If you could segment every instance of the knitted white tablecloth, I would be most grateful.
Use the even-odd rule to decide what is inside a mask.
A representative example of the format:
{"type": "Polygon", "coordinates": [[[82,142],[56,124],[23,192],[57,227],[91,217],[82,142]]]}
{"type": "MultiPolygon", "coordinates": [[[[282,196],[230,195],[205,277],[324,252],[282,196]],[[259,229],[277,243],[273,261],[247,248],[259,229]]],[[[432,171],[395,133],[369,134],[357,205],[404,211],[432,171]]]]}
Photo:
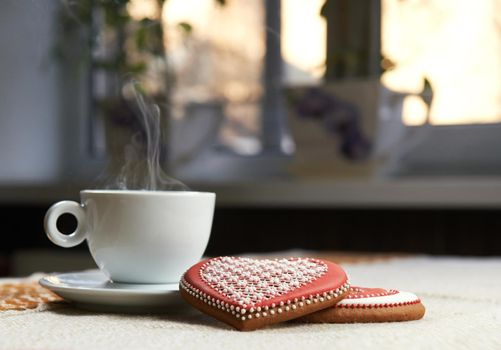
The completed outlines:
{"type": "Polygon", "coordinates": [[[328,324],[312,325],[289,323],[251,332],[239,332],[193,309],[180,300],[167,315],[142,315],[102,314],[79,310],[67,305],[46,310],[8,311],[0,313],[0,349],[218,349],[232,348],[253,349],[428,349],[501,349],[501,259],[420,258],[398,259],[375,263],[344,265],[353,284],[363,286],[392,288],[414,292],[420,296],[427,309],[424,319],[417,321],[397,323],[332,325],[328,324]]]}

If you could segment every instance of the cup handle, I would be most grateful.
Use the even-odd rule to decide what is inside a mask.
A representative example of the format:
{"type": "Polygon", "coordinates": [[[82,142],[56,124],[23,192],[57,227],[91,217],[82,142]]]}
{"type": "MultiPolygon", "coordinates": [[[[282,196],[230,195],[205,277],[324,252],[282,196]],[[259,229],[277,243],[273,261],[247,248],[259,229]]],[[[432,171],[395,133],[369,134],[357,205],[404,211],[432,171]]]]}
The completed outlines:
{"type": "Polygon", "coordinates": [[[72,201],[61,201],[56,203],[49,208],[44,219],[44,226],[45,232],[49,239],[55,244],[66,248],[73,247],[83,242],[86,237],[86,214],[83,207],[79,203],[72,201]],[[60,216],[66,213],[74,215],[77,221],[77,227],[74,232],[68,235],[61,233],[57,227],[57,221],[60,216]]]}

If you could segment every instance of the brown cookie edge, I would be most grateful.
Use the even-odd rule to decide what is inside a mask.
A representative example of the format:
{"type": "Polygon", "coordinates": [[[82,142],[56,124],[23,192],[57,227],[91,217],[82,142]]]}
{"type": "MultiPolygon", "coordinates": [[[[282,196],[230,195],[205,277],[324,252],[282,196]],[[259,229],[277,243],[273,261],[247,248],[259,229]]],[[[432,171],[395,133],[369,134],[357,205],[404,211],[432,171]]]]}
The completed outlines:
{"type": "Polygon", "coordinates": [[[274,315],[269,314],[268,316],[264,317],[248,319],[244,321],[232,314],[213,306],[207,304],[199,299],[194,297],[181,288],[180,291],[181,295],[188,303],[204,313],[205,313],[241,331],[249,331],[265,327],[269,325],[287,321],[294,319],[329,308],[330,308],[344,298],[347,293],[344,293],[336,298],[331,299],[305,305],[294,310],[285,311],[281,313],[276,312],[274,315]]]}
{"type": "Polygon", "coordinates": [[[346,308],[332,307],[304,316],[297,320],[298,322],[313,323],[367,323],[390,322],[396,322],[409,321],[421,319],[424,315],[426,310],[423,304],[420,302],[415,304],[380,308],[346,308]]]}

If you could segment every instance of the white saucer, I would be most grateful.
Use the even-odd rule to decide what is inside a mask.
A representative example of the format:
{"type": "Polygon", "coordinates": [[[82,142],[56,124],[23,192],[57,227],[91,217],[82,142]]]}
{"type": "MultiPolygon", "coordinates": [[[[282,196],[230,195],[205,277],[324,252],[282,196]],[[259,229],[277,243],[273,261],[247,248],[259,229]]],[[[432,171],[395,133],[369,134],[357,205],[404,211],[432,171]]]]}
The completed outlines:
{"type": "Polygon", "coordinates": [[[135,284],[113,283],[99,270],[91,270],[91,271],[57,274],[47,276],[42,278],[39,282],[42,286],[50,290],[64,299],[73,303],[79,307],[92,310],[118,312],[165,312],[182,302],[179,293],[179,287],[178,283],[165,284],[135,284]]]}

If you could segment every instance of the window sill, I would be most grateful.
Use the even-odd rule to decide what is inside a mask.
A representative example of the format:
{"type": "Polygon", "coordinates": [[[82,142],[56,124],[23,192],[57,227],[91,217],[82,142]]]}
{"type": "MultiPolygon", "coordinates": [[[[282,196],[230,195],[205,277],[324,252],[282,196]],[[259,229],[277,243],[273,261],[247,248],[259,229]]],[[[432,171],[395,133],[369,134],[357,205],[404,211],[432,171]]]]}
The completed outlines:
{"type": "MultiPolygon", "coordinates": [[[[501,178],[451,178],[429,179],[400,179],[343,181],[339,180],[304,180],[220,183],[208,183],[190,184],[195,190],[216,192],[218,205],[222,207],[252,207],[333,208],[484,208],[501,209],[501,178]]],[[[47,204],[64,199],[77,199],[79,190],[87,186],[69,185],[18,185],[14,186],[0,185],[0,205],[19,204],[47,204]]]]}

